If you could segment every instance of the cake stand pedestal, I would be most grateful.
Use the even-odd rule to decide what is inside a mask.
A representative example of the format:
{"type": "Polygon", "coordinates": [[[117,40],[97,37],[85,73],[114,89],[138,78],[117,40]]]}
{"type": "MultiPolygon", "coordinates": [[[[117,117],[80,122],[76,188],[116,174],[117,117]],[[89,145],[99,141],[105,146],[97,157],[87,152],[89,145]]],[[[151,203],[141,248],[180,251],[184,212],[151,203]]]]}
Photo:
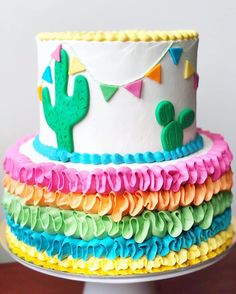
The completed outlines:
{"type": "MultiPolygon", "coordinates": [[[[0,225],[0,242],[2,246],[5,250],[14,260],[31,269],[39,272],[45,274],[60,278],[78,281],[85,282],[84,294],[118,294],[122,293],[137,294],[141,294],[145,293],[150,294],[157,293],[156,284],[154,281],[167,279],[176,277],[192,273],[198,271],[214,264],[219,261],[223,258],[229,253],[236,242],[235,236],[231,246],[225,251],[219,255],[213,258],[198,264],[189,267],[163,272],[151,274],[122,276],[95,276],[90,275],[90,276],[75,274],[66,273],[44,268],[40,266],[35,265],[20,258],[13,254],[9,249],[6,241],[5,234],[5,229],[6,225],[4,221],[0,225]]],[[[233,219],[234,231],[236,231],[236,218],[233,219]]]]}

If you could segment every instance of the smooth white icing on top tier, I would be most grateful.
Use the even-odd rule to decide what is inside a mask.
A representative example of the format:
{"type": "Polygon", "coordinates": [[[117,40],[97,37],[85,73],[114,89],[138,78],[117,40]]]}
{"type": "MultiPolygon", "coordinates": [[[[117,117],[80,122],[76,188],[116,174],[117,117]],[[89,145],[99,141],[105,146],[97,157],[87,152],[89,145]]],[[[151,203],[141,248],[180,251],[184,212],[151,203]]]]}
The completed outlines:
{"type": "MultiPolygon", "coordinates": [[[[39,84],[42,84],[42,74],[50,61],[52,52],[61,44],[72,59],[75,54],[85,66],[87,70],[79,74],[86,76],[88,80],[90,95],[90,106],[87,116],[73,128],[74,151],[84,153],[118,153],[122,154],[152,151],[150,152],[162,151],[161,136],[162,127],[157,122],[155,116],[155,109],[158,103],[163,100],[168,100],[172,102],[175,108],[176,118],[182,109],[187,107],[193,109],[196,113],[196,91],[193,86],[193,77],[184,80],[185,61],[189,60],[196,70],[198,40],[193,38],[188,40],[181,40],[138,42],[103,41],[105,42],[70,40],[56,40],[38,41],[38,54],[39,84]],[[140,99],[121,87],[119,89],[109,102],[105,101],[100,88],[100,83],[114,85],[123,85],[140,78],[161,60],[162,72],[162,83],[159,84],[147,77],[143,78],[143,86],[142,95],[140,99]],[[183,53],[178,65],[174,65],[168,51],[169,47],[183,47],[183,53]]],[[[50,146],[57,147],[55,132],[48,126],[44,117],[42,103],[40,103],[40,139],[42,143],[50,146]]],[[[184,145],[196,137],[196,119],[190,127],[184,130],[184,145]]],[[[49,87],[53,104],[55,93],[54,86],[43,82],[43,86],[49,87]]],[[[68,95],[72,94],[74,80],[74,76],[70,76],[68,90],[68,95]]],[[[54,64],[51,69],[53,74],[54,64]]]]}

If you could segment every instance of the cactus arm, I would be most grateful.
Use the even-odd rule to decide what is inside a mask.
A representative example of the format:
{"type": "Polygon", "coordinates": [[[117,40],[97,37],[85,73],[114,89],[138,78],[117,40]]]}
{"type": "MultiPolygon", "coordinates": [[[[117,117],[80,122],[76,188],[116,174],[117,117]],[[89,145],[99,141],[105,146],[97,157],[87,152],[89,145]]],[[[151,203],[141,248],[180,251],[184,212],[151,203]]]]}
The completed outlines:
{"type": "Polygon", "coordinates": [[[184,108],[186,109],[183,109],[180,113],[178,117],[178,121],[183,129],[185,129],[191,126],[195,118],[195,113],[192,109],[188,108],[184,108]]]}
{"type": "Polygon", "coordinates": [[[73,95],[70,97],[71,101],[71,110],[73,111],[70,116],[69,119],[70,124],[73,125],[82,120],[86,115],[88,111],[89,107],[89,89],[87,79],[83,76],[78,76],[75,78],[73,95]]]}
{"type": "Polygon", "coordinates": [[[174,120],[175,114],[175,110],[173,105],[170,101],[164,100],[157,105],[155,112],[157,122],[162,126],[165,126],[173,120],[174,120]]]}

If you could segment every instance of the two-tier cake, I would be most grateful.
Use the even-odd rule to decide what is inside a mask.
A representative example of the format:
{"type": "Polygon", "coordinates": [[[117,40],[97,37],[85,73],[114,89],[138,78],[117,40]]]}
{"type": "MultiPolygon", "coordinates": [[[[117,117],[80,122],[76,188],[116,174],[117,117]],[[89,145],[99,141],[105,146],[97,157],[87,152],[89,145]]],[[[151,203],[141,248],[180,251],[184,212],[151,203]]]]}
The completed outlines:
{"type": "Polygon", "coordinates": [[[37,36],[39,77],[38,82],[38,93],[40,108],[40,130],[38,134],[21,139],[7,152],[4,163],[5,170],[3,203],[7,222],[7,241],[12,252],[21,258],[44,267],[67,272],[98,275],[123,275],[158,272],[193,265],[218,255],[231,244],[233,233],[231,225],[232,179],[231,165],[232,155],[222,136],[198,129],[196,125],[196,94],[198,86],[197,59],[198,33],[191,31],[162,32],[158,31],[124,31],[122,32],[42,33],[37,36]]]}

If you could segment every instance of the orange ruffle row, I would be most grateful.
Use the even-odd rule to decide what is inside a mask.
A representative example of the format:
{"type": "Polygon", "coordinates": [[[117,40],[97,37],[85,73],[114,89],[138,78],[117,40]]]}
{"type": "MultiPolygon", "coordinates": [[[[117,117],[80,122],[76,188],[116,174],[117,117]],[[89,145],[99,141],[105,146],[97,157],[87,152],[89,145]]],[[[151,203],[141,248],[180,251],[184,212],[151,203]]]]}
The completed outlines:
{"type": "Polygon", "coordinates": [[[96,193],[98,194],[85,194],[71,193],[67,194],[60,192],[48,192],[45,188],[29,185],[13,180],[7,175],[4,179],[3,184],[5,188],[9,193],[17,195],[23,198],[26,205],[33,205],[57,207],[61,209],[70,209],[101,215],[111,215],[114,221],[120,221],[124,215],[128,215],[135,216],[140,214],[144,209],[151,210],[175,211],[180,206],[199,205],[204,201],[209,201],[213,196],[221,191],[231,190],[233,181],[232,171],[228,171],[221,178],[214,182],[209,176],[204,184],[193,185],[189,184],[183,185],[178,192],[169,191],[147,192],[138,191],[133,194],[126,192],[122,194],[117,194],[113,191],[107,195],[96,193]]]}

